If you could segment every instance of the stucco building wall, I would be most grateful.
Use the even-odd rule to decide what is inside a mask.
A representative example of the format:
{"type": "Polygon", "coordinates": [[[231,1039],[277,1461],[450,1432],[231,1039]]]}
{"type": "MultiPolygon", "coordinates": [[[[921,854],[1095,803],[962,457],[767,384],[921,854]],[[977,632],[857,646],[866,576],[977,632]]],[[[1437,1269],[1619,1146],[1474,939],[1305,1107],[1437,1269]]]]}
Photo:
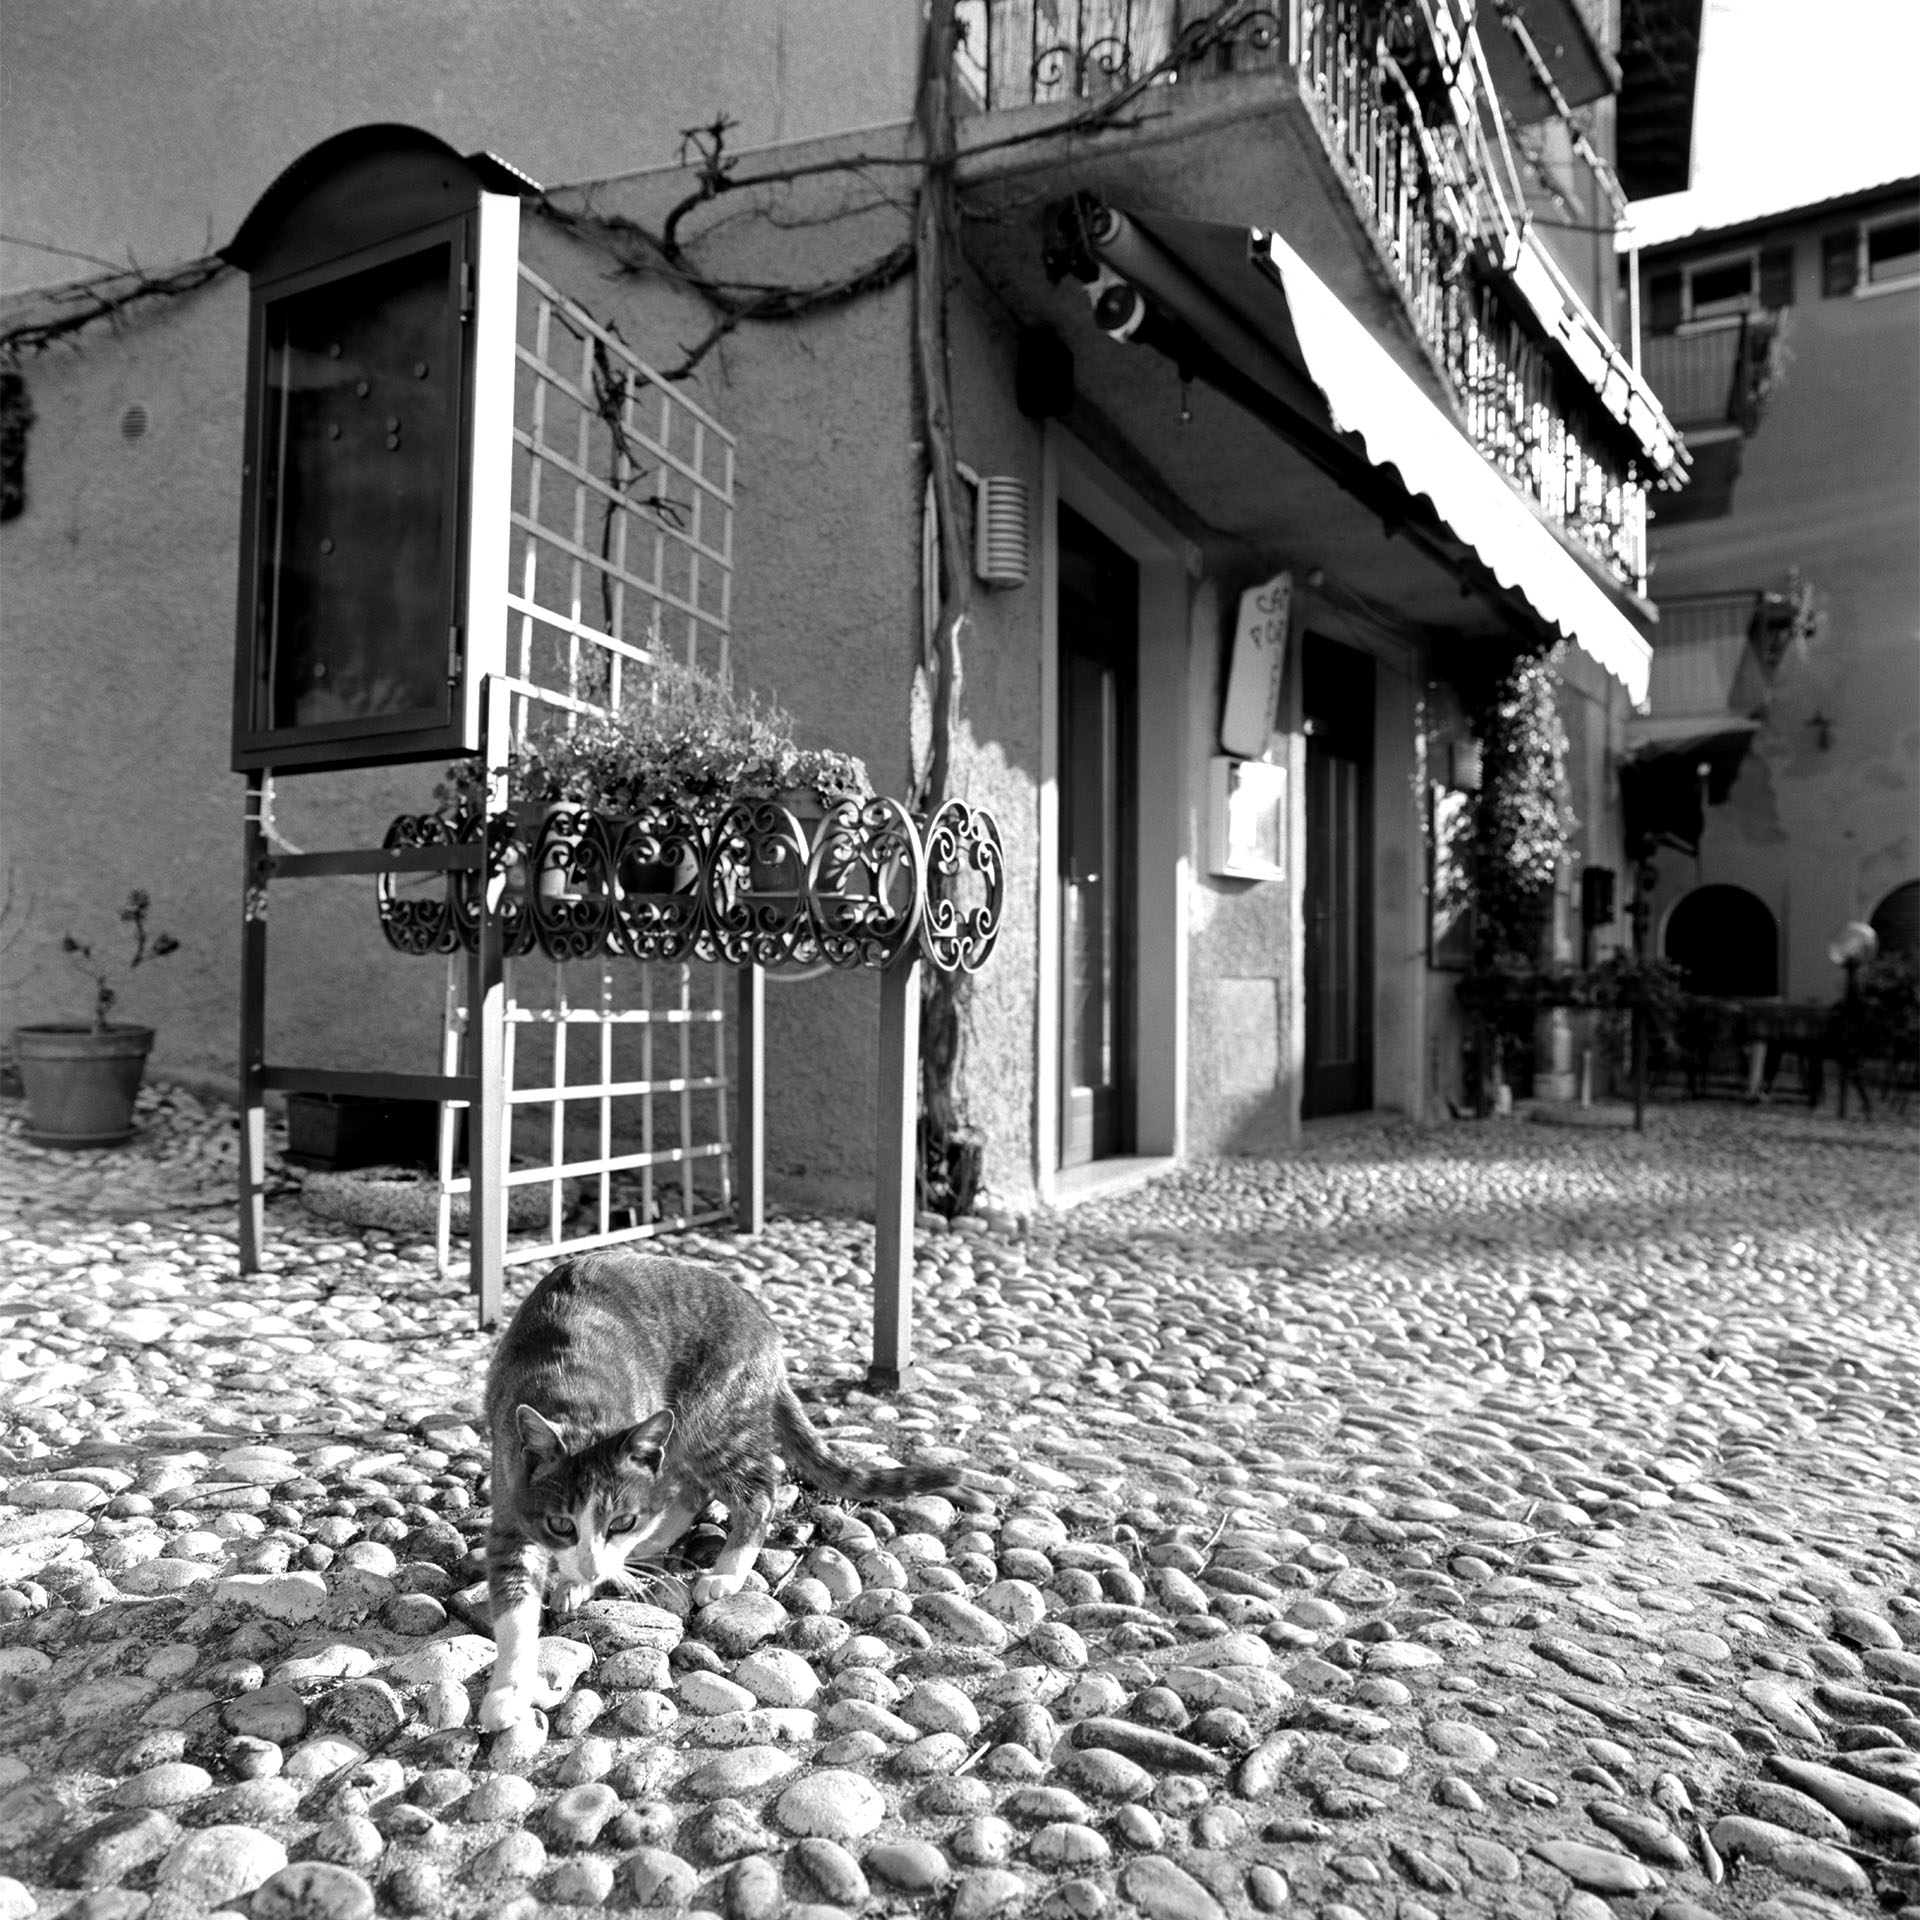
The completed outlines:
{"type": "MultiPolygon", "coordinates": [[[[920,534],[925,458],[919,439],[910,280],[808,319],[741,326],[703,363],[697,392],[740,440],[732,660],[737,683],[773,694],[795,717],[803,744],[835,744],[864,757],[881,792],[910,794],[914,675],[923,644],[920,534]]],[[[1041,579],[1036,560],[1024,589],[977,588],[967,632],[949,791],[994,813],[1006,845],[1006,906],[999,947],[963,998],[964,1120],[988,1139],[987,1178],[1012,1198],[1031,1195],[1033,1160],[1041,579]]],[[[867,975],[769,985],[769,1182],[775,1194],[852,1203],[871,1195],[877,988],[867,975]]],[[[828,281],[882,254],[902,236],[900,210],[831,175],[796,194],[777,221],[719,213],[702,265],[757,280],[828,281]]],[[[1018,475],[1039,501],[1040,433],[1013,407],[1013,332],[1001,315],[963,286],[949,313],[958,454],[977,471],[1018,475]]],[[[605,245],[531,219],[524,243],[529,260],[658,364],[703,335],[712,315],[660,275],[614,276],[605,245]]],[[[577,200],[599,215],[656,223],[690,183],[678,173],[599,185],[577,200]]]]}
{"type": "MultiPolygon", "coordinates": [[[[131,256],[150,267],[199,255],[224,242],[268,183],[299,155],[344,127],[385,120],[423,127],[463,152],[487,148],[547,186],[672,163],[685,127],[727,116],[735,149],[896,121],[910,115],[918,53],[919,11],[885,0],[543,0],[541,6],[499,5],[496,0],[406,0],[405,5],[227,4],[220,0],[129,6],[118,0],[42,0],[8,8],[0,153],[9,232],[119,263],[131,256]]],[[[78,260],[0,243],[0,291],[56,283],[88,270],[78,260]]]]}
{"type": "MultiPolygon", "coordinates": [[[[11,880],[10,945],[0,970],[8,1023],[84,1018],[90,989],[58,950],[67,932],[119,960],[127,949],[117,913],[133,887],[153,895],[153,928],[177,934],[181,950],[128,979],[115,1017],[156,1027],[155,1073],[231,1087],[237,1050],[242,783],[229,769],[246,309],[243,282],[233,275],[194,296],[145,308],[25,367],[35,416],[26,461],[26,511],[0,531],[6,586],[4,654],[0,654],[0,857],[11,880]],[[129,440],[122,427],[131,408],[145,409],[146,430],[129,440]]],[[[275,1058],[327,1066],[437,1065],[438,970],[408,965],[385,949],[366,882],[316,882],[276,892],[268,1007],[275,1058]]],[[[281,829],[303,848],[376,843],[388,817],[414,802],[416,782],[398,771],[282,782],[281,829]]]]}

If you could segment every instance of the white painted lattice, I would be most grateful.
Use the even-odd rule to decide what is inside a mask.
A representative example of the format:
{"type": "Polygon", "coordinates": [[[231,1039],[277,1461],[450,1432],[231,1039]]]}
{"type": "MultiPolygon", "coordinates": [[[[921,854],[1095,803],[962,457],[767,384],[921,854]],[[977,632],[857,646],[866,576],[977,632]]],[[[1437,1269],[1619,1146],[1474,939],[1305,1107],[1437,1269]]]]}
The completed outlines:
{"type": "MultiPolygon", "coordinates": [[[[513,747],[534,727],[615,710],[658,663],[675,662],[728,678],[735,441],[717,421],[655,373],[612,331],[522,263],[518,281],[509,562],[505,703],[513,747]]],[[[535,954],[506,960],[504,1062],[510,1265],[733,1216],[727,1029],[721,969],[700,962],[552,961],[535,954]]],[[[471,1191],[457,1134],[464,1108],[443,1106],[439,1158],[438,1254],[447,1264],[452,1197],[471,1191]]],[[[468,1040],[468,967],[458,954],[449,961],[442,1070],[455,1074],[468,1040]]]]}

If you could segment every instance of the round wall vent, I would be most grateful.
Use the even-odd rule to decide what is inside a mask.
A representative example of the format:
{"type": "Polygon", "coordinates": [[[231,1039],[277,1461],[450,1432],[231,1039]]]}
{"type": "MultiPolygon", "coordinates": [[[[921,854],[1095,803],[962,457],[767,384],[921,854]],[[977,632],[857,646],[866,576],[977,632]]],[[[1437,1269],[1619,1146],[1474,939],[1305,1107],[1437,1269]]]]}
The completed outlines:
{"type": "Polygon", "coordinates": [[[140,440],[149,431],[150,417],[144,405],[136,403],[126,409],[121,418],[120,429],[123,438],[129,442],[140,440]]]}

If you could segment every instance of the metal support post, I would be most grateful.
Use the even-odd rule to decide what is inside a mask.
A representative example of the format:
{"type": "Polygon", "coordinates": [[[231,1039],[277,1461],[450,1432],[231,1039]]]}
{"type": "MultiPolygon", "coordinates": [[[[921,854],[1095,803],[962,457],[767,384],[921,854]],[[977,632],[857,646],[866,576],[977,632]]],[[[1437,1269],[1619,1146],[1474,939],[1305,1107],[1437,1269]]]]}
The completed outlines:
{"type": "MultiPolygon", "coordinates": [[[[497,908],[506,877],[484,862],[476,879],[477,935],[470,962],[468,993],[469,1071],[477,1082],[468,1122],[470,1288],[478,1302],[478,1323],[483,1330],[497,1326],[502,1308],[507,1219],[508,1113],[504,1084],[505,994],[501,931],[497,908]]],[[[488,772],[488,811],[503,797],[509,725],[507,692],[498,677],[489,677],[485,692],[486,716],[483,752],[488,772]]]]}
{"type": "Polygon", "coordinates": [[[1637,978],[1636,995],[1631,1008],[1631,1065],[1633,1100],[1633,1131],[1644,1132],[1647,1095],[1649,1042],[1645,971],[1651,916],[1651,894],[1658,878],[1651,858],[1644,857],[1634,863],[1634,897],[1630,919],[1637,978]]]}
{"type": "Polygon", "coordinates": [[[258,769],[248,772],[244,806],[243,849],[243,924],[242,928],[239,1057],[238,1253],[241,1272],[259,1272],[264,1258],[264,1074],[268,880],[266,824],[272,798],[270,776],[258,769]]]}
{"type": "Polygon", "coordinates": [[[1860,1008],[1858,976],[1861,962],[1851,956],[1844,962],[1845,982],[1840,1018],[1839,1077],[1837,1118],[1846,1119],[1849,1081],[1859,1097],[1863,1117],[1871,1118],[1871,1105],[1856,1055],[1856,1044],[1859,1036],[1860,1008]]]}
{"type": "Polygon", "coordinates": [[[765,969],[750,961],[736,969],[737,1001],[736,1031],[735,1198],[737,1231],[748,1236],[758,1234],[764,1225],[764,1082],[765,969]]]}
{"type": "Polygon", "coordinates": [[[911,1263],[915,1185],[922,963],[915,952],[881,972],[880,1051],[876,1138],[876,1165],[874,1350],[867,1383],[874,1391],[893,1392],[912,1385],[911,1263]]]}

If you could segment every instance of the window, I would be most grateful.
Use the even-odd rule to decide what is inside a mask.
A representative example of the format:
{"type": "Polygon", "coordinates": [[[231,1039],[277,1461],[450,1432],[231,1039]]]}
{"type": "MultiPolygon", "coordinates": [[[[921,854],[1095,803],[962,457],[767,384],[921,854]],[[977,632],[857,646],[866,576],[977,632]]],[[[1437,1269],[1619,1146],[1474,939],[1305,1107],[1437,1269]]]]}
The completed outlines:
{"type": "Polygon", "coordinates": [[[1734,258],[1696,264],[1686,268],[1686,318],[1695,320],[1742,314],[1754,304],[1756,288],[1756,258],[1751,254],[1734,258]]]}
{"type": "Polygon", "coordinates": [[[1920,282],[1920,214],[1910,212],[1886,216],[1822,236],[1822,297],[1846,297],[1920,282]]]}
{"type": "Polygon", "coordinates": [[[1792,245],[1773,245],[1712,257],[1649,273],[1645,285],[1645,326],[1649,334],[1673,333],[1689,323],[1735,319],[1757,310],[1775,310],[1793,304],[1795,259],[1792,245]]]}
{"type": "Polygon", "coordinates": [[[1865,230],[1866,281],[1870,285],[1883,285],[1920,278],[1920,215],[1904,215],[1867,226],[1865,230]]]}

